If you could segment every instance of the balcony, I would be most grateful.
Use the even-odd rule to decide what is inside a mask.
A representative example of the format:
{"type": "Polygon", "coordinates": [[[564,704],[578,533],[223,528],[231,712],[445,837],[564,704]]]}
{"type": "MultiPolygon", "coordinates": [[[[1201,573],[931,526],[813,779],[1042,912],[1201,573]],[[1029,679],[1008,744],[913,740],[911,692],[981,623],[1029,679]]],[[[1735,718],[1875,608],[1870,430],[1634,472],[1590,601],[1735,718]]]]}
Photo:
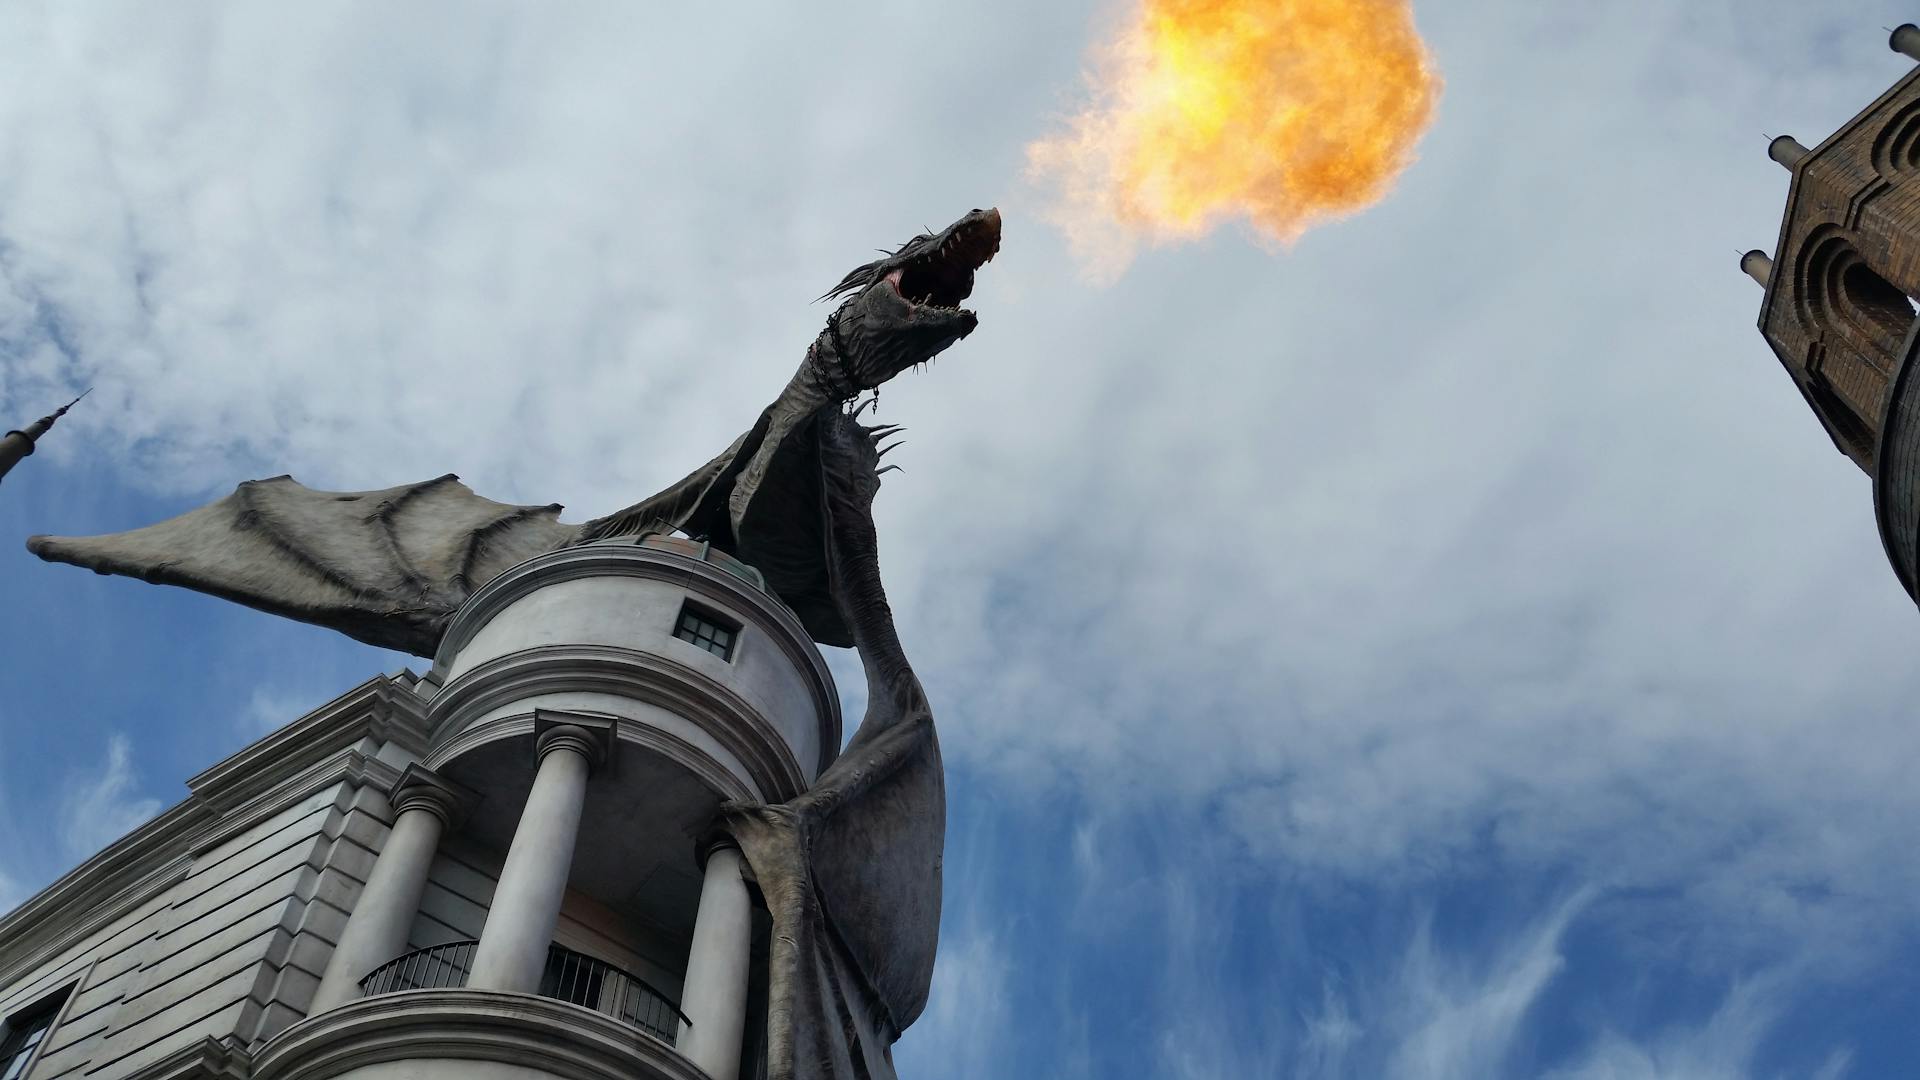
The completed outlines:
{"type": "MultiPolygon", "coordinates": [[[[539,996],[583,1006],[637,1028],[670,1046],[675,1045],[679,1024],[687,1021],[675,1002],[634,975],[612,965],[554,944],[550,948],[538,992],[539,996]]],[[[420,949],[403,955],[373,970],[361,982],[362,993],[367,997],[409,990],[461,988],[466,984],[478,941],[460,940],[420,949]]]]}

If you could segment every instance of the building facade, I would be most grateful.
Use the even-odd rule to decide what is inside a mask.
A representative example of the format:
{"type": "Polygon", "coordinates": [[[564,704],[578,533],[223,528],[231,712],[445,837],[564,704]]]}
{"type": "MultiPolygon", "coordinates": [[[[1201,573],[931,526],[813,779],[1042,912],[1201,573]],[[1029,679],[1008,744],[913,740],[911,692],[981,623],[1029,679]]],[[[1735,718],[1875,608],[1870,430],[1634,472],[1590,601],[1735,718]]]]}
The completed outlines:
{"type": "Polygon", "coordinates": [[[488,582],[457,612],[428,674],[374,678],[190,780],[190,798],[121,840],[0,921],[0,1079],[221,1077],[292,1080],[459,1077],[676,1078],[754,1076],[763,1059],[768,991],[766,907],[739,852],[710,828],[725,801],[776,804],[802,793],[841,748],[838,693],[811,636],[750,568],[702,544],[658,534],[588,543],[538,556],[488,582]]]}
{"type": "MultiPolygon", "coordinates": [[[[1764,289],[1759,328],[1837,449],[1872,478],[1875,515],[1889,560],[1909,595],[1920,601],[1920,396],[1910,372],[1916,347],[1914,297],[1920,297],[1920,71],[1919,67],[1811,150],[1788,135],[1773,139],[1768,154],[1792,174],[1785,212],[1774,252],[1746,252],[1741,265],[1764,289]]],[[[1920,62],[1920,28],[1905,24],[1892,33],[1891,48],[1920,62]]]]}

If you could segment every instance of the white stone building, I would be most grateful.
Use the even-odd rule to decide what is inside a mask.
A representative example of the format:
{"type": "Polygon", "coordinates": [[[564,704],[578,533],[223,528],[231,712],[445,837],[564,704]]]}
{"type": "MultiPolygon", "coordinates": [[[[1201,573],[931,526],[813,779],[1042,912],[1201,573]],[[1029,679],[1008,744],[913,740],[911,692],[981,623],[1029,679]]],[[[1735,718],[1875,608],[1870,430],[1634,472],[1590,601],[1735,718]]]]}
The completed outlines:
{"type": "Polygon", "coordinates": [[[190,796],[0,919],[0,1080],[498,1078],[750,1078],[760,1066],[765,1038],[767,914],[738,852],[708,839],[716,810],[726,799],[775,804],[801,793],[841,747],[837,690],[807,631],[750,568],[695,542],[657,535],[569,547],[528,561],[488,582],[458,611],[428,674],[374,678],[189,780],[190,796]]]}

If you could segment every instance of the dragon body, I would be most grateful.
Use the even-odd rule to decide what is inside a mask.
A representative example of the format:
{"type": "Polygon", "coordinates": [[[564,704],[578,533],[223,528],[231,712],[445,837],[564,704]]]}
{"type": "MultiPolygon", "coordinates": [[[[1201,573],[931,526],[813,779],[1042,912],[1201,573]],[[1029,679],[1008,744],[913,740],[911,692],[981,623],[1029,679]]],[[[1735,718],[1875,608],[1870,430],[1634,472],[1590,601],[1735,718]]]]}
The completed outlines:
{"type": "Polygon", "coordinates": [[[92,538],[32,537],[27,546],[41,558],[192,589],[332,629],[375,645],[432,657],[455,610],[487,581],[524,559],[571,545],[658,528],[702,538],[757,568],[818,642],[856,647],[868,681],[867,712],[847,747],[802,796],[780,805],[727,804],[718,826],[737,840],[765,899],[775,929],[769,957],[768,1076],[776,1080],[886,1080],[894,1075],[889,1047],[925,1007],[937,943],[945,817],[944,777],[931,707],[897,637],[881,580],[871,507],[882,474],[880,441],[894,429],[861,425],[853,400],[969,335],[978,319],[959,305],[971,293],[974,272],[998,251],[1001,225],[997,210],[972,211],[941,232],[924,234],[847,274],[825,297],[840,300],[792,378],[743,435],[679,482],[620,511],[576,525],[559,521],[561,506],[511,506],[477,496],[454,476],[375,491],[339,493],[310,490],[287,476],[243,483],[225,499],[147,528],[92,538]]]}

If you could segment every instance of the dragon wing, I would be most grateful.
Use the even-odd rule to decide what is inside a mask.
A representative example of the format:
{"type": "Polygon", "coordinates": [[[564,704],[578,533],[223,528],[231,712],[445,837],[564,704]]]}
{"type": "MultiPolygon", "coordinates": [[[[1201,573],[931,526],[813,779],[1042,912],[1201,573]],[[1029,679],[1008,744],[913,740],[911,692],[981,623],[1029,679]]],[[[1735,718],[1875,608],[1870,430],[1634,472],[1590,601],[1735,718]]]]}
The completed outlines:
{"type": "Polygon", "coordinates": [[[274,614],[328,627],[365,643],[431,657],[453,612],[478,587],[517,562],[575,541],[580,527],[558,522],[559,506],[513,506],[484,499],[449,474],[433,480],[375,491],[340,493],[314,491],[285,476],[243,483],[225,499],[152,526],[115,534],[82,538],[34,536],[27,547],[40,558],[205,592],[274,614]]]}
{"type": "Polygon", "coordinates": [[[631,507],[582,524],[575,543],[640,532],[649,527],[678,529],[706,541],[759,570],[768,588],[792,609],[817,643],[840,647],[852,646],[854,640],[829,587],[824,499],[817,427],[822,410],[839,408],[837,401],[824,404],[792,387],[764,411],[753,426],[721,453],[674,485],[631,507]]]}

